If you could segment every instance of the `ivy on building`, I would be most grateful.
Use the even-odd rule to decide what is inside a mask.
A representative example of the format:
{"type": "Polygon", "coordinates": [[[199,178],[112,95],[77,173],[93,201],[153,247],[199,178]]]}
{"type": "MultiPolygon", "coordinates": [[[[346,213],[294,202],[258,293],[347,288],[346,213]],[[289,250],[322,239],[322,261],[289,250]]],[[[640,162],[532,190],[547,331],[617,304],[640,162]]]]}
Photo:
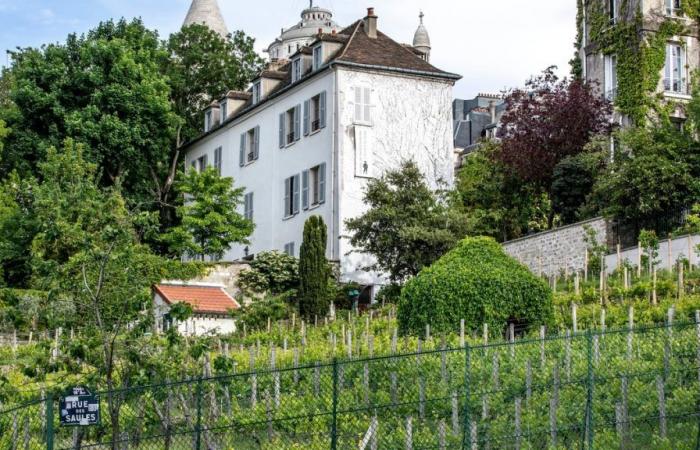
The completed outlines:
{"type": "Polygon", "coordinates": [[[617,89],[615,105],[619,112],[638,124],[643,123],[650,112],[660,113],[666,108],[661,101],[662,97],[655,94],[665,62],[666,43],[674,36],[684,34],[685,26],[676,19],[665,17],[654,24],[654,32],[646,31],[643,15],[638,6],[635,11],[630,11],[629,0],[623,0],[620,5],[620,12],[631,12],[626,19],[612,23],[604,1],[590,2],[584,9],[583,1],[579,0],[577,19],[578,30],[576,46],[579,52],[583,51],[584,22],[588,24],[589,43],[597,47],[598,51],[605,55],[616,55],[617,63],[617,89]]]}

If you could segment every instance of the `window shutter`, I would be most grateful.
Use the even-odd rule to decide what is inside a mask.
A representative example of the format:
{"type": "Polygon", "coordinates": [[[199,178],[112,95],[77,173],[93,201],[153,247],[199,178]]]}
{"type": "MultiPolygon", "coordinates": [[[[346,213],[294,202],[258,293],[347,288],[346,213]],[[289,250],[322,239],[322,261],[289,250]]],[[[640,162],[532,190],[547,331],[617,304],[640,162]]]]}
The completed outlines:
{"type": "Polygon", "coordinates": [[[295,140],[299,140],[301,136],[301,106],[300,104],[295,107],[294,114],[294,138],[295,140]]]}
{"type": "Polygon", "coordinates": [[[668,84],[672,84],[670,78],[671,80],[671,61],[672,45],[667,43],[666,48],[666,54],[665,73],[666,83],[668,84]]]}
{"type": "Polygon", "coordinates": [[[208,169],[208,156],[206,153],[202,158],[202,171],[204,171],[207,167],[208,169]]]}
{"type": "Polygon", "coordinates": [[[240,137],[240,141],[239,162],[239,166],[243,167],[245,165],[246,161],[245,147],[246,145],[246,136],[244,132],[240,137]]]}
{"type": "Polygon", "coordinates": [[[309,207],[309,172],[310,171],[306,170],[302,172],[302,208],[306,211],[309,207]]]}
{"type": "Polygon", "coordinates": [[[300,175],[298,174],[293,177],[292,186],[293,184],[293,204],[292,213],[295,214],[299,213],[300,193],[300,175]]]}
{"type": "Polygon", "coordinates": [[[368,123],[372,122],[371,121],[371,89],[369,88],[365,88],[364,91],[364,121],[368,123]]]}
{"type": "Polygon", "coordinates": [[[326,103],[326,91],[324,91],[320,94],[319,105],[319,112],[320,128],[325,128],[326,126],[326,110],[327,112],[326,103]]]}
{"type": "Polygon", "coordinates": [[[304,136],[308,136],[310,132],[310,102],[311,101],[307,100],[304,103],[304,121],[303,125],[304,129],[304,136]]]}
{"type": "Polygon", "coordinates": [[[356,86],[355,91],[355,121],[359,121],[358,122],[363,120],[362,113],[363,109],[362,108],[362,88],[356,86]]]}
{"type": "Polygon", "coordinates": [[[291,184],[292,178],[286,178],[285,180],[285,184],[284,207],[284,216],[286,217],[292,215],[291,206],[291,184]]]}
{"type": "Polygon", "coordinates": [[[279,147],[284,149],[285,145],[285,113],[281,113],[279,117],[279,147]]]}
{"type": "Polygon", "coordinates": [[[322,163],[319,167],[318,177],[319,177],[318,185],[319,193],[319,203],[321,204],[325,203],[326,193],[326,164],[322,163]]]}
{"type": "Polygon", "coordinates": [[[253,146],[254,160],[257,160],[259,157],[259,150],[260,130],[260,126],[256,126],[254,130],[254,142],[253,146]]]}

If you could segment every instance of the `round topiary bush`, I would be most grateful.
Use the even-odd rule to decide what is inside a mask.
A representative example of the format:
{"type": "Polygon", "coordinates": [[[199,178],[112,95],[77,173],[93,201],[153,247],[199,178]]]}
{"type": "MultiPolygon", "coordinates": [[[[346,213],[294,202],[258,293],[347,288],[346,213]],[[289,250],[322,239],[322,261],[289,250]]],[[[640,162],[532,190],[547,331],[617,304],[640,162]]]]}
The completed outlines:
{"type": "Polygon", "coordinates": [[[470,329],[477,329],[487,322],[492,330],[502,329],[510,320],[531,325],[551,324],[553,320],[552,292],[544,281],[533,275],[526,267],[507,255],[499,244],[489,237],[465,238],[458,246],[429,267],[425,268],[403,288],[398,308],[398,319],[400,331],[405,334],[420,334],[428,323],[436,332],[453,332],[459,329],[461,319],[465,319],[466,326],[470,329]]]}

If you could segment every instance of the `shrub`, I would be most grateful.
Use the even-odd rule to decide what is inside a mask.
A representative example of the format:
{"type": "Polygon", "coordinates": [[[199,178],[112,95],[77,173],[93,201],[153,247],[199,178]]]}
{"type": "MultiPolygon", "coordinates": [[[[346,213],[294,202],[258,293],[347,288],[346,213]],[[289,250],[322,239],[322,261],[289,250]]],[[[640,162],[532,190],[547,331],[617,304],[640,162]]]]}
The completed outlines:
{"type": "Polygon", "coordinates": [[[381,304],[395,304],[399,301],[402,289],[401,285],[392,283],[382,287],[377,294],[375,298],[376,303],[381,304]]]}
{"type": "Polygon", "coordinates": [[[239,278],[239,284],[241,288],[249,292],[262,293],[269,293],[273,295],[284,293],[297,288],[299,281],[299,276],[298,261],[293,257],[286,254],[275,251],[259,253],[251,263],[251,268],[242,272],[239,278]]]}
{"type": "Polygon", "coordinates": [[[245,323],[248,329],[252,330],[257,329],[262,329],[267,325],[268,319],[272,322],[289,319],[295,311],[294,307],[291,305],[287,296],[281,295],[282,296],[269,297],[255,301],[250,304],[232,312],[231,316],[240,322],[238,326],[242,328],[242,324],[245,323]]]}
{"type": "Polygon", "coordinates": [[[487,322],[494,330],[505,326],[509,320],[532,325],[553,323],[552,293],[546,284],[532,274],[527,268],[505,254],[500,245],[490,238],[465,238],[458,246],[406,284],[403,289],[398,308],[399,329],[405,334],[416,334],[422,332],[428,323],[437,332],[452,332],[459,328],[460,320],[464,318],[468,328],[476,329],[487,322]]]}
{"type": "Polygon", "coordinates": [[[299,273],[299,284],[298,297],[300,314],[310,319],[316,316],[322,317],[328,314],[330,302],[328,289],[330,274],[330,268],[326,256],[327,234],[327,227],[320,216],[312,216],[306,222],[304,227],[303,240],[300,250],[299,273]]]}

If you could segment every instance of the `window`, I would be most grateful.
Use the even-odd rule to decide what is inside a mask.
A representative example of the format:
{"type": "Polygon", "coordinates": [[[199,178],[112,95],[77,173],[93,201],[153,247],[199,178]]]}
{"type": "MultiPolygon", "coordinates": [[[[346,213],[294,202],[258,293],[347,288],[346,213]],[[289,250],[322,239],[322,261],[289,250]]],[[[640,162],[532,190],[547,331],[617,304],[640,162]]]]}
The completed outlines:
{"type": "Polygon", "coordinates": [[[300,139],[301,131],[301,104],[294,107],[281,114],[279,118],[279,144],[280,148],[284,148],[285,146],[290,145],[300,139]]]}
{"type": "Polygon", "coordinates": [[[253,84],[252,91],[252,103],[255,104],[259,103],[261,99],[261,83],[262,82],[258,81],[253,84]]]}
{"type": "Polygon", "coordinates": [[[608,0],[609,6],[609,12],[610,22],[611,24],[615,24],[617,20],[617,6],[618,0],[608,0]]]}
{"type": "Polygon", "coordinates": [[[606,55],[604,61],[605,65],[604,70],[605,70],[604,77],[605,87],[604,85],[606,99],[610,101],[614,101],[616,97],[618,84],[617,79],[617,60],[616,55],[606,55]]]}
{"type": "Polygon", "coordinates": [[[317,206],[321,204],[325,203],[326,193],[326,164],[324,163],[303,172],[302,175],[302,205],[304,210],[317,206]]]}
{"type": "Polygon", "coordinates": [[[317,45],[313,50],[313,70],[315,71],[319,69],[322,65],[323,63],[323,49],[322,45],[317,45]]]}
{"type": "Polygon", "coordinates": [[[244,218],[252,222],[253,220],[253,192],[245,194],[244,199],[244,218]]]}
{"type": "Polygon", "coordinates": [[[295,215],[299,213],[300,187],[300,175],[298,174],[285,179],[284,213],[284,217],[287,218],[295,215]]]}
{"type": "Polygon", "coordinates": [[[666,6],[666,11],[667,15],[672,16],[682,16],[683,13],[681,0],[665,0],[666,6]]]}
{"type": "Polygon", "coordinates": [[[304,135],[308,135],[321,129],[326,127],[326,93],[325,91],[309,100],[304,103],[304,135]]]}
{"type": "Polygon", "coordinates": [[[292,65],[292,83],[293,83],[301,79],[302,72],[301,67],[301,57],[298,57],[293,60],[292,65]]]}
{"type": "Polygon", "coordinates": [[[191,166],[196,171],[201,173],[202,172],[206,169],[208,162],[207,154],[202,156],[192,161],[191,166]]]}
{"type": "Polygon", "coordinates": [[[220,176],[222,172],[222,147],[219,147],[215,149],[214,154],[214,166],[216,170],[218,175],[220,176]]]}
{"type": "Polygon", "coordinates": [[[371,123],[371,88],[367,87],[362,88],[357,86],[355,89],[355,122],[371,123]]]}
{"type": "Polygon", "coordinates": [[[245,133],[241,134],[240,140],[239,161],[239,166],[244,166],[258,159],[259,155],[260,126],[256,126],[255,128],[251,129],[245,133]]]}
{"type": "Polygon", "coordinates": [[[211,129],[212,125],[212,111],[211,109],[206,111],[205,116],[205,122],[204,131],[207,132],[211,129]]]}
{"type": "Polygon", "coordinates": [[[687,94],[686,84],[686,80],[684,76],[685,70],[685,52],[683,46],[677,43],[668,43],[666,51],[666,61],[665,68],[664,89],[668,92],[687,94]]]}
{"type": "Polygon", "coordinates": [[[228,110],[227,112],[228,101],[224,100],[220,105],[221,118],[220,122],[223,123],[227,118],[228,110]]]}
{"type": "Polygon", "coordinates": [[[295,246],[294,242],[289,243],[285,244],[284,249],[284,253],[290,256],[294,257],[295,255],[295,246]]]}

